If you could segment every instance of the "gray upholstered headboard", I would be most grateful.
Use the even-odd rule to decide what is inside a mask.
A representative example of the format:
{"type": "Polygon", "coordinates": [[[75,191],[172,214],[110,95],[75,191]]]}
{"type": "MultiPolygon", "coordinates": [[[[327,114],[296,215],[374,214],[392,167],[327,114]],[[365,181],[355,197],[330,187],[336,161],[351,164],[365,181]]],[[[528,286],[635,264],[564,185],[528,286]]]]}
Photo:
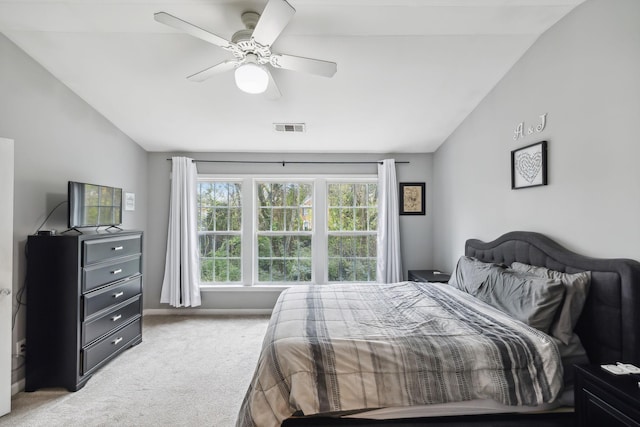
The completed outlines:
{"type": "Polygon", "coordinates": [[[506,234],[491,242],[483,242],[475,239],[467,240],[464,253],[485,262],[495,262],[509,265],[515,261],[548,268],[562,272],[573,273],[580,271],[592,271],[592,280],[587,300],[576,329],[592,363],[613,363],[619,361],[640,364],[640,262],[627,259],[603,259],[586,257],[569,251],[542,234],[530,232],[517,231],[506,234]]]}

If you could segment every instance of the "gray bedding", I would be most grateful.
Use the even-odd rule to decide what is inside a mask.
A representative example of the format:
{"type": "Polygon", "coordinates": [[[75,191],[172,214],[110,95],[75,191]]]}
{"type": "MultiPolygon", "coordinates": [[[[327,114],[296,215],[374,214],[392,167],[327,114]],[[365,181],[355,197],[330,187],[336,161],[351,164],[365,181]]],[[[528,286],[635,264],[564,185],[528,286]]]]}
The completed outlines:
{"type": "Polygon", "coordinates": [[[450,286],[439,284],[406,282],[386,285],[359,284],[292,287],[283,292],[277,302],[266,334],[256,370],[242,405],[237,422],[238,427],[256,426],[260,427],[279,426],[283,420],[294,414],[336,413],[371,408],[409,406],[489,398],[506,405],[538,405],[554,401],[561,392],[563,371],[557,347],[547,335],[513,319],[488,305],[450,286]]]}

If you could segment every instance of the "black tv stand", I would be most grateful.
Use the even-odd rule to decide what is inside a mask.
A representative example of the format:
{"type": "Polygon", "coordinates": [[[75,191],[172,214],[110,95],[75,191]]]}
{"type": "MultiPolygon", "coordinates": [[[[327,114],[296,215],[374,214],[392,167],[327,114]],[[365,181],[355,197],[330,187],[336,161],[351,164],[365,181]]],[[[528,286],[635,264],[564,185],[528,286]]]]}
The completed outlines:
{"type": "MultiPolygon", "coordinates": [[[[103,232],[111,232],[115,231],[119,232],[124,231],[121,227],[115,225],[111,225],[104,229],[103,232]],[[111,230],[111,229],[115,229],[116,230],[111,230]]],[[[60,234],[64,234],[73,231],[77,232],[79,235],[86,234],[78,228],[76,227],[71,227],[66,230],[61,232],[60,234]]],[[[99,227],[101,226],[97,226],[95,230],[97,232],[99,232],[99,227]]]]}
{"type": "Polygon", "coordinates": [[[82,231],[75,227],[71,227],[66,230],[61,232],[60,234],[64,234],[71,231],[75,231],[80,234],[85,234],[82,231]]]}

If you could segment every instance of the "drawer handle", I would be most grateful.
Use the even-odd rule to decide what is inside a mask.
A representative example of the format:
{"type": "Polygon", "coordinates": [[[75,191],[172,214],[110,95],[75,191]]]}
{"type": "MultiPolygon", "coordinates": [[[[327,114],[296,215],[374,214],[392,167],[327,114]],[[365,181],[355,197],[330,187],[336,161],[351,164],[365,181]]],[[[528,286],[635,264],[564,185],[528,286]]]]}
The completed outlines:
{"type": "Polygon", "coordinates": [[[113,247],[112,250],[117,251],[122,250],[123,248],[123,246],[115,246],[117,247],[113,247]]]}
{"type": "Polygon", "coordinates": [[[120,292],[118,292],[113,295],[114,298],[118,298],[124,295],[124,292],[122,291],[120,292]]]}
{"type": "Polygon", "coordinates": [[[119,337],[117,338],[113,341],[112,342],[113,345],[116,345],[120,343],[123,339],[122,337],[119,337]]]}
{"type": "Polygon", "coordinates": [[[123,316],[120,314],[117,315],[112,317],[111,320],[115,322],[116,321],[118,320],[123,316]]]}
{"type": "Polygon", "coordinates": [[[119,269],[112,271],[111,274],[118,274],[122,272],[122,269],[119,269]]]}

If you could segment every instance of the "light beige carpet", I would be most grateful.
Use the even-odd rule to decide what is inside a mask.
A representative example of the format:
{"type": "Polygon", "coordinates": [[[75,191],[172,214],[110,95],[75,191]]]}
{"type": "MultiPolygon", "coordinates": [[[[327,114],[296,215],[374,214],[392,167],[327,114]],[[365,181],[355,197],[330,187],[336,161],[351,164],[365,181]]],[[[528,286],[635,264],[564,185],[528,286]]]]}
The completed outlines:
{"type": "Polygon", "coordinates": [[[20,392],[12,398],[12,412],[0,419],[0,426],[213,426],[220,427],[233,426],[241,403],[255,368],[268,321],[268,316],[235,317],[193,316],[145,316],[143,323],[143,342],[125,352],[94,374],[84,388],[74,393],[61,389],[46,389],[31,393],[20,392]]]}

